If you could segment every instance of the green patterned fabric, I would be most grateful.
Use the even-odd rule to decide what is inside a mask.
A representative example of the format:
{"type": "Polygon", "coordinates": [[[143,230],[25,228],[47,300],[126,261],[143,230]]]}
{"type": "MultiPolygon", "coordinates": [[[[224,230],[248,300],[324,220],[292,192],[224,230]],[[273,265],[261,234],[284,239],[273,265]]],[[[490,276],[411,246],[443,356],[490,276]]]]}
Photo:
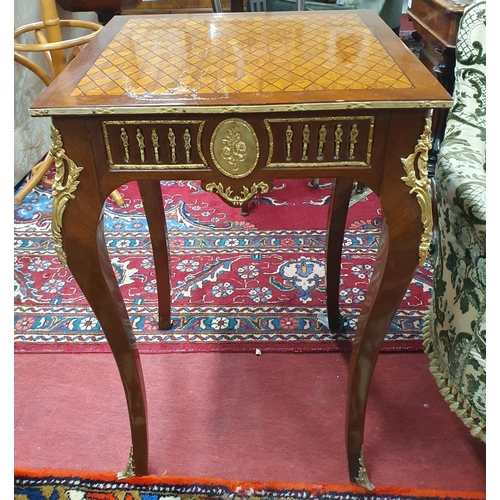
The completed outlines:
{"type": "Polygon", "coordinates": [[[433,294],[424,334],[424,344],[431,361],[431,369],[446,400],[475,436],[485,441],[486,437],[486,123],[486,1],[473,1],[465,10],[459,28],[456,52],[457,61],[454,105],[449,114],[444,137],[438,157],[435,176],[437,199],[439,233],[435,258],[433,294]]]}

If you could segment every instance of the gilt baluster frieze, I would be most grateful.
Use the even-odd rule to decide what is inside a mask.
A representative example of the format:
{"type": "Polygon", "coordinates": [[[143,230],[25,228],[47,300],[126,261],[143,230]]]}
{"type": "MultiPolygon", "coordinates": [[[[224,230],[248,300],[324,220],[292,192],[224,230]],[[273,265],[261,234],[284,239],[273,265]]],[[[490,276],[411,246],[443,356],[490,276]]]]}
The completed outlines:
{"type": "Polygon", "coordinates": [[[294,118],[285,119],[277,118],[264,119],[264,125],[268,133],[270,149],[265,168],[282,168],[287,167],[308,168],[334,166],[356,166],[365,167],[370,166],[375,122],[375,116],[330,116],[326,117],[294,118]],[[274,147],[274,143],[286,146],[274,147]]]}
{"type": "Polygon", "coordinates": [[[208,164],[201,147],[201,139],[206,120],[114,120],[102,122],[103,136],[109,168],[114,171],[128,170],[209,169],[208,164]]]}
{"type": "Polygon", "coordinates": [[[375,121],[375,116],[363,115],[341,116],[315,116],[296,118],[272,118],[252,117],[248,120],[240,118],[219,118],[204,120],[111,120],[102,122],[103,135],[110,171],[153,170],[184,170],[195,169],[211,171],[214,175],[204,188],[217,194],[228,203],[234,206],[240,206],[258,193],[266,192],[270,187],[269,174],[259,175],[260,171],[273,168],[358,167],[370,167],[375,121]]]}

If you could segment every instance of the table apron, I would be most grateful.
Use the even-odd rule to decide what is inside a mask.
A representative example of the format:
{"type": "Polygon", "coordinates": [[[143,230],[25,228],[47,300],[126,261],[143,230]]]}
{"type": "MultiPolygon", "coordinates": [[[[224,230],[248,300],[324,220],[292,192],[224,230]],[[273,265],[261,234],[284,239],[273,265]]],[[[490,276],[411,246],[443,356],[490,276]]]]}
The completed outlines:
{"type": "Polygon", "coordinates": [[[301,178],[332,178],[345,177],[362,182],[387,203],[400,204],[418,216],[413,195],[403,181],[405,171],[401,160],[412,154],[420,138],[429,112],[424,109],[387,109],[308,113],[247,114],[243,116],[211,115],[130,117],[125,116],[53,117],[53,125],[60,135],[65,154],[82,171],[78,173],[78,186],[70,199],[79,198],[82,205],[98,202],[102,205],[110,193],[121,185],[136,180],[199,180],[203,189],[213,192],[231,206],[239,207],[256,195],[269,192],[272,188],[274,179],[301,178]]]}

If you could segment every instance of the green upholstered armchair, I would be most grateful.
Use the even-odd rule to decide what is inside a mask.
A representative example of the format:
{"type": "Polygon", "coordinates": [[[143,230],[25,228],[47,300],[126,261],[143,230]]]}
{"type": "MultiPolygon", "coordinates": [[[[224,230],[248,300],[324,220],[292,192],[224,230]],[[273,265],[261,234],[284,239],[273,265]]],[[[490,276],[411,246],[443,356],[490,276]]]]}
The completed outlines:
{"type": "Polygon", "coordinates": [[[486,2],[474,0],[464,11],[458,33],[456,56],[454,103],[447,120],[444,139],[441,145],[435,172],[438,221],[438,233],[434,270],[433,294],[424,328],[424,346],[431,361],[430,369],[437,381],[441,392],[451,408],[470,429],[473,435],[486,441],[486,172],[486,2]]]}

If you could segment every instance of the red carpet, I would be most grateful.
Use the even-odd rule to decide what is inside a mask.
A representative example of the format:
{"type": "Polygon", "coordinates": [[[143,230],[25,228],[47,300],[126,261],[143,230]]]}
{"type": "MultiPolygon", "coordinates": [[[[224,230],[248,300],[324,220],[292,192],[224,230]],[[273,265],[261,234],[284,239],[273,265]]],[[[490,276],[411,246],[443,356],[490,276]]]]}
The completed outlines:
{"type": "MultiPolygon", "coordinates": [[[[142,355],[148,401],[150,440],[150,474],[244,481],[323,484],[349,484],[344,441],[344,418],[347,375],[347,357],[341,353],[293,354],[198,353],[194,354],[142,355]]],[[[124,469],[130,447],[130,438],[125,400],[118,374],[111,354],[20,354],[15,356],[15,467],[46,468],[79,471],[116,472],[124,469]]],[[[459,419],[450,412],[428,370],[428,361],[424,353],[381,354],[375,373],[368,405],[365,444],[365,462],[374,486],[485,492],[485,445],[471,436],[459,419]]]]}

